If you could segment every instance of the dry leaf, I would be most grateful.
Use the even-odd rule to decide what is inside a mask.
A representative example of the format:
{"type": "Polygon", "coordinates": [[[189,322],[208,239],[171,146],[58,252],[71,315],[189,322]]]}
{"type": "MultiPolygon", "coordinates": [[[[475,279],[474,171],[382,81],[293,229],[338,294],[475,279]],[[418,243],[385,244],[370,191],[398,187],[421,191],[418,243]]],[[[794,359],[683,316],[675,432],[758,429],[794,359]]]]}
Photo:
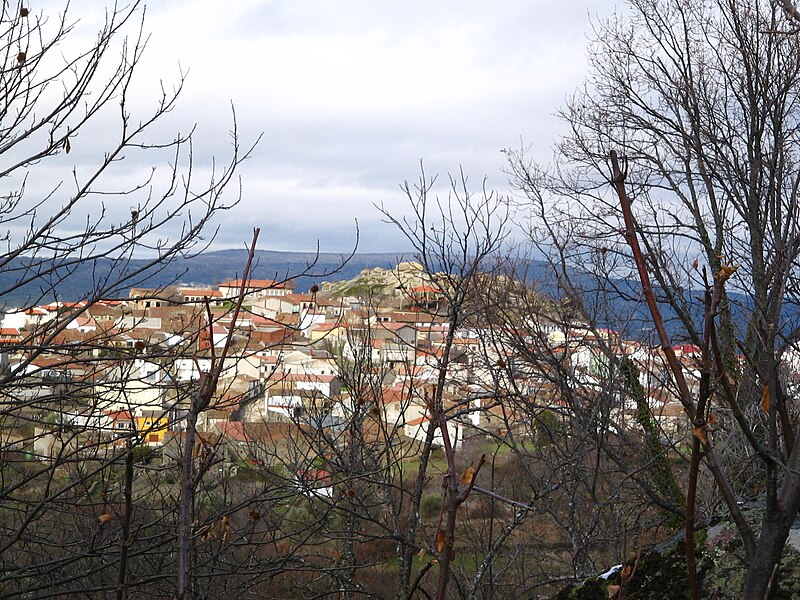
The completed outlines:
{"type": "Polygon", "coordinates": [[[104,514],[103,514],[98,517],[98,521],[101,523],[105,523],[110,521],[114,518],[112,513],[106,513],[104,514]]]}
{"type": "Polygon", "coordinates": [[[694,270],[698,270],[699,266],[699,262],[697,258],[695,258],[692,264],[692,266],[694,270]]]}
{"type": "Polygon", "coordinates": [[[620,577],[623,582],[627,581],[631,575],[632,571],[630,565],[628,565],[624,567],[624,568],[620,573],[620,577]]]}
{"type": "Polygon", "coordinates": [[[23,51],[22,51],[18,53],[17,58],[17,62],[20,63],[24,63],[26,59],[26,53],[23,51]]]}
{"type": "Polygon", "coordinates": [[[708,443],[708,439],[703,428],[697,427],[693,429],[693,434],[701,443],[706,444],[708,443]]]}
{"type": "Polygon", "coordinates": [[[460,479],[461,484],[466,485],[470,484],[474,477],[475,472],[474,468],[471,466],[465,470],[460,479]]]}
{"type": "Polygon", "coordinates": [[[71,149],[71,145],[69,139],[70,138],[65,138],[64,141],[64,149],[67,154],[69,153],[71,149]]]}
{"type": "Polygon", "coordinates": [[[229,543],[230,532],[229,521],[229,517],[226,515],[221,518],[222,540],[220,541],[224,544],[229,543]]]}
{"type": "Polygon", "coordinates": [[[445,532],[440,529],[437,532],[435,546],[437,553],[441,554],[444,550],[445,546],[445,532]]]}
{"type": "Polygon", "coordinates": [[[733,266],[722,264],[717,275],[718,279],[723,282],[728,280],[739,267],[739,264],[733,266]]]}
{"type": "Polygon", "coordinates": [[[610,599],[616,597],[620,590],[620,585],[609,585],[608,584],[607,589],[608,596],[610,599]]]}
{"type": "Polygon", "coordinates": [[[426,552],[425,548],[421,548],[417,556],[421,560],[425,558],[426,552]]]}
{"type": "Polygon", "coordinates": [[[20,10],[20,17],[27,17],[29,14],[29,9],[25,7],[21,7],[20,10]]]}
{"type": "Polygon", "coordinates": [[[718,424],[718,418],[715,412],[709,412],[708,417],[708,422],[713,425],[718,424]]]}
{"type": "Polygon", "coordinates": [[[261,514],[258,510],[254,509],[249,512],[249,514],[250,518],[255,521],[259,520],[261,516],[261,514]]]}
{"type": "Polygon", "coordinates": [[[762,402],[761,404],[762,408],[765,412],[769,412],[770,408],[770,399],[769,386],[764,384],[762,392],[762,402]]]}

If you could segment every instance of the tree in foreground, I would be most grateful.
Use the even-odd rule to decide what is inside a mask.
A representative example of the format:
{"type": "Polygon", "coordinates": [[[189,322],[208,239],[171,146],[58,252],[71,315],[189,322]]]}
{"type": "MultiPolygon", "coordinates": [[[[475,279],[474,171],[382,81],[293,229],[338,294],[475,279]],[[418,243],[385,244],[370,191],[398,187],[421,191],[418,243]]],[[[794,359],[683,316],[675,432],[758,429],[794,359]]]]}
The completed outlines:
{"type": "Polygon", "coordinates": [[[177,384],[173,365],[179,353],[196,353],[197,315],[187,315],[185,326],[173,329],[178,343],[166,358],[163,345],[129,337],[142,320],[133,313],[121,321],[101,321],[100,313],[115,315],[112,300],[168,265],[203,249],[213,217],[237,202],[222,195],[248,151],[240,152],[234,121],[230,158],[202,175],[195,174],[191,135],[178,134],[167,140],[154,140],[155,127],[176,105],[183,81],[155,96],[147,109],[133,102],[146,38],[141,21],[145,7],[139,3],[108,8],[95,36],[82,47],[71,13],[46,13],[7,1],[0,11],[0,174],[5,185],[0,192],[1,268],[3,275],[0,303],[28,317],[29,327],[5,347],[0,386],[0,424],[4,435],[0,472],[0,595],[42,597],[113,594],[126,597],[134,579],[144,589],[175,572],[173,515],[167,491],[159,499],[142,497],[142,477],[134,477],[134,465],[148,453],[148,440],[162,436],[164,412],[185,406],[193,391],[177,384]],[[98,420],[113,414],[119,428],[113,436],[91,434],[98,420]],[[61,290],[78,278],[82,302],[61,303],[61,290]],[[71,333],[91,319],[94,333],[77,343],[71,333]],[[47,303],[51,310],[37,321],[30,308],[47,303]],[[144,419],[141,402],[150,402],[153,414],[144,419]],[[141,400],[146,385],[157,397],[141,400]],[[144,520],[134,513],[143,508],[152,509],[144,520]],[[30,459],[36,451],[47,457],[43,462],[30,459]]]}
{"type": "MultiPolygon", "coordinates": [[[[798,290],[798,179],[800,103],[800,39],[787,33],[785,15],[778,3],[692,2],[633,0],[628,17],[615,17],[601,24],[591,50],[589,79],[561,113],[571,130],[558,146],[556,167],[548,173],[526,162],[523,152],[510,154],[515,180],[529,200],[532,240],[549,255],[564,281],[578,272],[591,271],[597,294],[641,304],[639,325],[663,351],[663,368],[671,393],[683,406],[693,434],[687,476],[687,532],[691,535],[699,498],[704,512],[728,510],[738,529],[748,567],[743,595],[749,598],[773,597],[780,584],[780,558],[799,505],[796,386],[788,374],[796,355],[798,290]],[[765,502],[764,516],[755,524],[744,518],[741,503],[760,499],[765,502]],[[692,364],[679,360],[672,346],[689,343],[695,350],[692,364]],[[624,284],[625,278],[641,281],[641,292],[624,284]],[[714,484],[702,487],[701,464],[714,484]]],[[[693,596],[700,596],[689,550],[689,567],[693,596]]]]}

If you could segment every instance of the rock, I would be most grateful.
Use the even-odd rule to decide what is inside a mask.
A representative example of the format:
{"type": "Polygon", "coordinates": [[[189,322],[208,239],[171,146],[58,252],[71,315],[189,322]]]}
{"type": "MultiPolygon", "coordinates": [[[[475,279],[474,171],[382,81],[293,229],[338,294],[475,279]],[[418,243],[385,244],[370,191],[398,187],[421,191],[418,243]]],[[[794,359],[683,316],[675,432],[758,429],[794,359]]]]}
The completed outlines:
{"type": "Polygon", "coordinates": [[[405,262],[402,262],[397,265],[397,271],[400,273],[406,272],[415,273],[421,274],[424,270],[423,265],[417,262],[413,261],[409,261],[405,262]]]}
{"type": "MultiPolygon", "coordinates": [[[[695,535],[695,542],[701,597],[722,600],[741,598],[746,571],[742,544],[735,526],[728,516],[718,516],[699,523],[695,535]]],[[[681,531],[673,537],[642,552],[637,559],[626,563],[634,574],[624,587],[624,598],[642,600],[672,600],[690,598],[688,587],[684,546],[685,532],[681,531]]],[[[800,521],[796,521],[791,531],[782,557],[777,598],[784,600],[800,598],[800,521]]],[[[607,577],[592,577],[581,583],[568,586],[559,591],[553,600],[607,600],[613,596],[613,587],[610,596],[608,586],[620,586],[620,571],[616,570],[607,577]]],[[[763,512],[763,502],[754,502],[744,507],[745,517],[755,525],[763,512]]]]}

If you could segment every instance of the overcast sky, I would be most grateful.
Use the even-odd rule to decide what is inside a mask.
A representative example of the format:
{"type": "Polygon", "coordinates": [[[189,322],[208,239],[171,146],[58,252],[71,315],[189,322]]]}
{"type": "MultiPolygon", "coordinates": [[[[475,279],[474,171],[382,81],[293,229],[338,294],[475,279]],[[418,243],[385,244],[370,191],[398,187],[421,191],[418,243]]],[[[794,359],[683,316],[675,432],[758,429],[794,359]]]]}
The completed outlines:
{"type": "MultiPolygon", "coordinates": [[[[189,74],[177,109],[162,125],[166,138],[171,138],[176,128],[187,130],[196,123],[195,162],[207,165],[213,155],[223,161],[228,153],[232,102],[244,145],[264,133],[250,160],[241,167],[242,202],[221,219],[216,247],[242,247],[254,226],[262,227],[261,249],[312,250],[319,239],[322,251],[345,251],[353,245],[357,218],[361,229],[360,252],[403,251],[402,239],[382,221],[373,204],[382,204],[399,213],[406,207],[398,184],[417,177],[421,159],[428,173],[444,177],[463,168],[477,188],[485,176],[489,186],[504,192],[509,189],[501,149],[529,145],[537,158],[546,162],[561,125],[554,112],[581,83],[585,72],[585,52],[593,21],[611,14],[615,2],[523,0],[489,2],[346,0],[191,0],[162,0],[148,5],[144,29],[151,35],[134,94],[137,105],[148,106],[156,81],[175,82],[181,69],[189,74]]],[[[71,17],[81,19],[81,32],[88,32],[101,16],[94,0],[72,2],[71,17]]],[[[63,4],[47,0],[42,5],[47,11],[63,4]]]]}

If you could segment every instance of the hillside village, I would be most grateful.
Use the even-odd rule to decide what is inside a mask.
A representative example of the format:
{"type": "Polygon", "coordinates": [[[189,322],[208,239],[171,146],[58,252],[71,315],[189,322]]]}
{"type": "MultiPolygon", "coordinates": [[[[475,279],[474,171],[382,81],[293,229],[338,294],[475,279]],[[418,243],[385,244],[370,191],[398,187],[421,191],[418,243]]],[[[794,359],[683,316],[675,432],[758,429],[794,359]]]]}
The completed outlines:
{"type": "MultiPolygon", "coordinates": [[[[24,452],[25,456],[46,462],[67,451],[90,456],[135,441],[175,458],[184,430],[188,396],[228,343],[229,347],[214,401],[199,417],[198,430],[230,464],[264,462],[286,453],[312,432],[342,433],[355,409],[367,404],[374,428],[392,442],[408,444],[407,459],[414,456],[414,442],[423,442],[431,424],[427,401],[432,389],[442,382],[449,437],[457,447],[476,437],[500,439],[520,421],[530,421],[530,409],[567,417],[570,409],[544,373],[527,372],[523,364],[514,365],[515,348],[505,347],[491,324],[476,322],[449,334],[445,298],[436,276],[425,273],[419,264],[406,262],[391,270],[366,270],[355,280],[325,285],[308,293],[295,293],[291,283],[268,280],[229,281],[212,288],[174,286],[163,290],[131,289],[128,298],[90,304],[56,303],[5,314],[2,322],[3,370],[15,373],[15,387],[2,392],[21,404],[3,424],[3,448],[24,452]],[[526,395],[526,406],[503,401],[505,385],[526,395]],[[245,311],[232,323],[232,303],[243,289],[245,311]],[[446,344],[450,344],[447,372],[440,378],[446,344]],[[35,352],[44,342],[51,351],[35,352]],[[359,381],[354,381],[354,365],[359,367],[359,381]],[[362,383],[369,378],[367,395],[362,383]]],[[[579,322],[563,323],[540,316],[526,319],[528,344],[537,344],[572,370],[587,389],[597,386],[609,353],[634,360],[662,435],[678,436],[682,429],[682,408],[664,391],[659,374],[664,369],[658,350],[621,338],[611,330],[592,330],[579,322]]],[[[697,348],[687,345],[675,347],[689,374],[695,372],[697,348]]],[[[616,416],[621,425],[635,413],[636,402],[624,399],[616,416]]],[[[319,457],[306,446],[303,464],[292,464],[301,473],[319,457]]],[[[435,432],[433,445],[442,445],[442,431],[435,432]]]]}

